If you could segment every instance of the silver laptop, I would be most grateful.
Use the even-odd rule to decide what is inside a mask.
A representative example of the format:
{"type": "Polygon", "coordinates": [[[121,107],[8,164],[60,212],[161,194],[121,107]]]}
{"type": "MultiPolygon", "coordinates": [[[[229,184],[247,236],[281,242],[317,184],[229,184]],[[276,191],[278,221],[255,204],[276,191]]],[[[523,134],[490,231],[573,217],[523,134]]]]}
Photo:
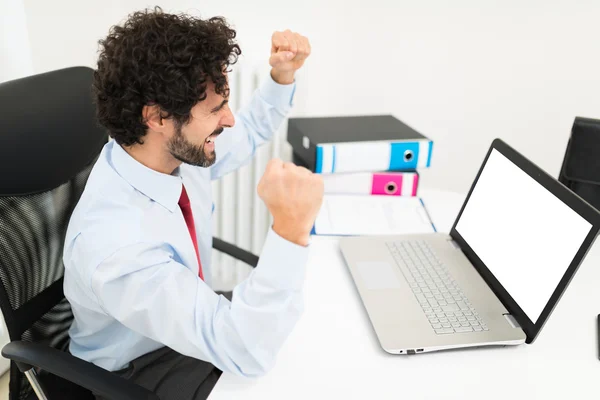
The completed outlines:
{"type": "Polygon", "coordinates": [[[449,234],[436,233],[415,235],[348,237],[341,239],[340,248],[383,350],[395,354],[411,354],[456,348],[495,345],[514,345],[533,342],[566,288],[596,237],[600,226],[600,214],[586,202],[502,141],[497,138],[491,146],[449,234]]]}

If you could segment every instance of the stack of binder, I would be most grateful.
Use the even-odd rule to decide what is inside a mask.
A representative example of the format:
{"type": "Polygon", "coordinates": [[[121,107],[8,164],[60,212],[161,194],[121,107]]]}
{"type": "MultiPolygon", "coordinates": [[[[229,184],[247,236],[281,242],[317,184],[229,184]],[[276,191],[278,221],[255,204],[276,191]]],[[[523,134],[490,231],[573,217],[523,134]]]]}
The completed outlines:
{"type": "Polygon", "coordinates": [[[323,175],[326,194],[360,194],[371,195],[418,196],[419,170],[430,167],[433,147],[433,141],[391,115],[376,115],[372,116],[303,118],[289,118],[287,142],[292,146],[294,163],[305,166],[312,171],[323,175]]]}
{"type": "MultiPolygon", "coordinates": [[[[340,207],[341,196],[393,196],[410,197],[424,205],[418,197],[419,179],[419,170],[430,167],[433,147],[433,141],[391,115],[373,115],[371,116],[299,118],[289,118],[287,139],[292,147],[294,163],[304,166],[312,171],[323,175],[327,205],[327,196],[337,195],[334,207],[340,207]]],[[[345,198],[347,204],[363,204],[364,200],[345,198]]],[[[331,224],[333,214],[329,213],[327,218],[331,224]]],[[[376,205],[372,201],[364,204],[376,205]]]]}

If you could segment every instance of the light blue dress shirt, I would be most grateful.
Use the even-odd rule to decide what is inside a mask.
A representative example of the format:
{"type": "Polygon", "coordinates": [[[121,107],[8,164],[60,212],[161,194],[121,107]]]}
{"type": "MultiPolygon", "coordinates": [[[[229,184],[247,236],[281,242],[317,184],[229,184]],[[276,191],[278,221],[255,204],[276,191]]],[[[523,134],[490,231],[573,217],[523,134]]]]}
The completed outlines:
{"type": "Polygon", "coordinates": [[[289,242],[269,230],[258,264],[249,277],[235,288],[231,302],[211,290],[212,204],[211,179],[217,179],[248,162],[258,146],[273,136],[291,108],[295,85],[279,85],[269,77],[254,94],[248,106],[236,115],[236,126],[224,130],[216,141],[217,162],[209,168],[182,165],[171,175],[156,172],[136,161],[113,140],[105,146],[91,173],[85,189],[69,223],[63,257],[65,267],[64,292],[72,307],[75,319],[70,330],[70,350],[73,355],[111,371],[125,368],[131,360],[164,346],[188,356],[207,361],[224,371],[249,377],[261,376],[274,365],[276,354],[300,317],[303,309],[302,290],[308,249],[289,242]],[[178,203],[183,183],[191,201],[205,282],[198,277],[198,264],[190,235],[178,203]]]}

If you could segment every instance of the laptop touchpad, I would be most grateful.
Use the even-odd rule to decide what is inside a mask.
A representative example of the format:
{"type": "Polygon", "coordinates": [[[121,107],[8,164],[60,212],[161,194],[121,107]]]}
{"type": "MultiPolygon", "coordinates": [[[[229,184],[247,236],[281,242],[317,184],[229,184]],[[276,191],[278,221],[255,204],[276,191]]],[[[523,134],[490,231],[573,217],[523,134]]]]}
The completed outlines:
{"type": "Polygon", "coordinates": [[[387,262],[375,261],[370,262],[358,262],[357,264],[359,273],[367,289],[396,289],[401,287],[400,282],[397,276],[396,271],[394,266],[387,262]]]}

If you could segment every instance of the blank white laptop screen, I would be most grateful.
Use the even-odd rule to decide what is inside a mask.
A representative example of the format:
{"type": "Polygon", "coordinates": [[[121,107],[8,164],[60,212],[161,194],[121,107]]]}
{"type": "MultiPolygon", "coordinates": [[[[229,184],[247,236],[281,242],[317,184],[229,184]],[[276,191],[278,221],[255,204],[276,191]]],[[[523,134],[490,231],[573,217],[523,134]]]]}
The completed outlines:
{"type": "Polygon", "coordinates": [[[456,226],[457,231],[527,315],[531,321],[535,323],[592,227],[592,225],[498,151],[493,149],[456,226]]]}

